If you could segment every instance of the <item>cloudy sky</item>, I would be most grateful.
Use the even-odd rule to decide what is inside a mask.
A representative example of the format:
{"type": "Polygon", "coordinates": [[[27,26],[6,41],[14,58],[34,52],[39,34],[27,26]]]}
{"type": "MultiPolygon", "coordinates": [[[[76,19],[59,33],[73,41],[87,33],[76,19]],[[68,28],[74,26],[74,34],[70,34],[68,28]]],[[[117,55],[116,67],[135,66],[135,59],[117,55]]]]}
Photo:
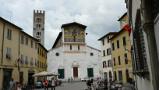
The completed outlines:
{"type": "Polygon", "coordinates": [[[118,31],[119,29],[119,24],[117,20],[121,15],[126,12],[125,4],[124,1],[126,0],[0,0],[1,11],[0,12],[0,16],[14,23],[24,29],[24,31],[31,35],[32,35],[33,27],[33,10],[45,10],[45,46],[48,50],[49,49],[51,48],[58,34],[61,30],[61,28],[60,28],[62,24],[69,23],[75,21],[83,24],[87,26],[86,31],[88,34],[86,37],[87,44],[96,48],[100,49],[100,41],[96,41],[101,37],[107,33],[111,31],[118,31]]]}

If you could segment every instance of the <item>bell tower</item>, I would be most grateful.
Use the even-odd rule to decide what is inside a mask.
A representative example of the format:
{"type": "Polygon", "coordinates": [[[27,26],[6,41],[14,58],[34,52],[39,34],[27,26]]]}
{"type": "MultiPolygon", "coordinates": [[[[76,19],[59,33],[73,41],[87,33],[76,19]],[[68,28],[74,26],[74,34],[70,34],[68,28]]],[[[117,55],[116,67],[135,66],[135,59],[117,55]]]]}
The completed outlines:
{"type": "Polygon", "coordinates": [[[33,15],[33,37],[34,37],[39,40],[39,41],[43,46],[44,44],[44,36],[45,30],[44,32],[45,27],[44,29],[45,25],[45,11],[39,10],[34,10],[33,15]]]}

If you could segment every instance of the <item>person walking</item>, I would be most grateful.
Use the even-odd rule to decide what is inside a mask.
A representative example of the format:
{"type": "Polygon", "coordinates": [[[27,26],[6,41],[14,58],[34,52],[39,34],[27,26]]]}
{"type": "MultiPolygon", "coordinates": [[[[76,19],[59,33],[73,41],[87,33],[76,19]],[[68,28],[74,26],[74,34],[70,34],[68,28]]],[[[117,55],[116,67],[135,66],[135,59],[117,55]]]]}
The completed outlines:
{"type": "Polygon", "coordinates": [[[55,78],[52,78],[51,86],[51,90],[55,90],[56,84],[55,78]]]}
{"type": "Polygon", "coordinates": [[[134,84],[133,83],[133,79],[132,78],[128,78],[127,81],[127,83],[122,86],[122,90],[135,90],[134,84]]]}
{"type": "Polygon", "coordinates": [[[9,90],[15,90],[15,83],[13,78],[12,77],[9,83],[9,90]]]}
{"type": "Polygon", "coordinates": [[[48,90],[48,80],[44,80],[43,83],[44,86],[44,90],[48,90]]]}

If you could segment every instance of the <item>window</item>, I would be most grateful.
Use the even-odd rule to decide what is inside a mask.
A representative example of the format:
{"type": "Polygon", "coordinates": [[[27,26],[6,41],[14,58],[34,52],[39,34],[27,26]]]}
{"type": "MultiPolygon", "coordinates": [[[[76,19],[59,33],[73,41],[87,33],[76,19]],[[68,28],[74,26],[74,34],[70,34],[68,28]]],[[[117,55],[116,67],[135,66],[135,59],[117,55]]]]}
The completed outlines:
{"type": "Polygon", "coordinates": [[[90,53],[90,56],[93,56],[93,53],[90,53]]]}
{"type": "Polygon", "coordinates": [[[25,60],[25,64],[28,65],[28,57],[26,55],[25,60]]]}
{"type": "Polygon", "coordinates": [[[115,57],[114,59],[113,57],[113,61],[114,67],[116,64],[115,57]]]}
{"type": "Polygon", "coordinates": [[[35,43],[35,49],[37,49],[37,43],[35,43]]]}
{"type": "Polygon", "coordinates": [[[24,44],[24,36],[25,35],[21,34],[21,44],[24,44]]]}
{"type": "Polygon", "coordinates": [[[12,35],[12,31],[13,30],[9,29],[7,31],[7,39],[10,40],[11,40],[12,35]]]}
{"type": "Polygon", "coordinates": [[[112,61],[110,60],[108,60],[108,67],[112,67],[112,61]]]}
{"type": "Polygon", "coordinates": [[[118,71],[119,81],[122,81],[123,79],[122,75],[122,71],[118,71]]]}
{"type": "Polygon", "coordinates": [[[33,41],[31,39],[31,48],[33,48],[33,41]]]}
{"type": "Polygon", "coordinates": [[[108,48],[107,51],[107,55],[111,55],[111,48],[108,48]]]}
{"type": "Polygon", "coordinates": [[[33,57],[31,57],[30,61],[30,65],[33,66],[33,57]]]}
{"type": "Polygon", "coordinates": [[[126,46],[126,37],[123,37],[123,46],[126,46]]]}
{"type": "Polygon", "coordinates": [[[103,50],[103,56],[105,56],[105,50],[103,50]]]}
{"type": "Polygon", "coordinates": [[[119,48],[119,40],[117,40],[117,48],[119,48]]]}
{"type": "Polygon", "coordinates": [[[117,80],[117,75],[115,70],[114,73],[114,79],[117,80]]]}
{"type": "Polygon", "coordinates": [[[27,36],[25,41],[27,42],[25,42],[27,46],[28,44],[28,39],[27,36]]]}
{"type": "Polygon", "coordinates": [[[104,40],[103,38],[102,43],[102,45],[105,45],[104,40]]]}
{"type": "Polygon", "coordinates": [[[129,64],[128,63],[127,53],[124,54],[125,64],[129,64]]]}
{"type": "Polygon", "coordinates": [[[78,44],[78,50],[80,50],[80,46],[78,44]]]}
{"type": "Polygon", "coordinates": [[[37,35],[40,36],[41,36],[41,32],[37,32],[37,35]]]}
{"type": "Polygon", "coordinates": [[[59,56],[59,53],[56,53],[56,56],[59,56]]]}
{"type": "Polygon", "coordinates": [[[109,73],[109,80],[112,79],[112,74],[110,70],[109,73]]]}
{"type": "Polygon", "coordinates": [[[120,66],[121,64],[120,55],[119,57],[118,55],[118,60],[120,66]]]}
{"type": "Polygon", "coordinates": [[[11,48],[6,48],[6,59],[11,59],[11,48]]]}
{"type": "Polygon", "coordinates": [[[112,50],[116,49],[114,47],[114,43],[112,43],[112,50]]]}
{"type": "Polygon", "coordinates": [[[103,68],[107,67],[106,62],[107,61],[103,61],[103,68]]]}
{"type": "Polygon", "coordinates": [[[109,35],[107,38],[107,39],[108,44],[110,40],[109,39],[109,35]]]}
{"type": "Polygon", "coordinates": [[[127,68],[126,70],[126,80],[128,80],[129,76],[129,72],[127,68]]]}
{"type": "Polygon", "coordinates": [[[142,77],[149,78],[149,72],[147,63],[146,54],[146,49],[145,45],[144,34],[143,36],[144,33],[142,29],[141,20],[140,10],[137,10],[136,22],[135,23],[136,27],[135,25],[135,30],[133,30],[133,45],[132,56],[134,56],[133,59],[134,57],[133,64],[133,70],[134,74],[136,74],[142,77]]]}
{"type": "Polygon", "coordinates": [[[21,55],[21,64],[24,64],[24,57],[25,56],[21,55]]]}
{"type": "Polygon", "coordinates": [[[72,45],[70,45],[70,50],[72,50],[72,45]]]}

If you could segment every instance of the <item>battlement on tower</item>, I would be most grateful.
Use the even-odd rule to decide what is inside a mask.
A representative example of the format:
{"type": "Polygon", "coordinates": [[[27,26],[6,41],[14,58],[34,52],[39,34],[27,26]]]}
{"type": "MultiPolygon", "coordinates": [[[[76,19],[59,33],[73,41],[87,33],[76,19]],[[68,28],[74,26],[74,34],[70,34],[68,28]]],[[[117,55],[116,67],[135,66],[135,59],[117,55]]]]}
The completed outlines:
{"type": "Polygon", "coordinates": [[[34,14],[45,14],[45,11],[43,10],[34,10],[34,14]]]}

